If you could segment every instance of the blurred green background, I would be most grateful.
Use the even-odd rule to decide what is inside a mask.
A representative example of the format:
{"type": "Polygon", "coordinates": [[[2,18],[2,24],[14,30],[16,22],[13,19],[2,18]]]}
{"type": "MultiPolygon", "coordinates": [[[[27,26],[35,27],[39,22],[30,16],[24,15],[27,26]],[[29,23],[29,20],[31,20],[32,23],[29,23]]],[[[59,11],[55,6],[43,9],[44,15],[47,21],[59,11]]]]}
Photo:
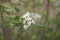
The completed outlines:
{"type": "Polygon", "coordinates": [[[0,40],[60,40],[60,0],[0,0],[0,40]],[[19,19],[22,15],[26,13],[27,12],[31,12],[41,14],[41,19],[39,19],[36,23],[36,25],[31,25],[31,27],[30,27],[26,30],[25,31],[22,27],[23,23],[22,25],[22,20],[19,24],[19,19]],[[15,26],[11,26],[11,21],[14,25],[15,26]],[[14,16],[16,17],[13,17],[14,16]]]}

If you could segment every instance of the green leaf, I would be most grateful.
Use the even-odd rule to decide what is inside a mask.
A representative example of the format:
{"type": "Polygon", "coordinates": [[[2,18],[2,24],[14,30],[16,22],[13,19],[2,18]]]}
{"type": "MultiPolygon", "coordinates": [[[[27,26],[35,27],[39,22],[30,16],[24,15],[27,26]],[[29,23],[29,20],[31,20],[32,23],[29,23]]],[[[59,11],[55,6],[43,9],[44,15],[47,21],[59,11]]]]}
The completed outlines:
{"type": "Polygon", "coordinates": [[[10,27],[10,22],[8,21],[3,21],[3,27],[10,27]]]}
{"type": "Polygon", "coordinates": [[[41,24],[36,22],[36,23],[32,25],[38,27],[42,28],[45,26],[41,24]]]}
{"type": "Polygon", "coordinates": [[[20,9],[18,7],[14,7],[16,12],[18,12],[16,13],[20,12],[20,9]]]}
{"type": "Polygon", "coordinates": [[[16,26],[23,26],[23,23],[19,22],[14,25],[16,26]]]}

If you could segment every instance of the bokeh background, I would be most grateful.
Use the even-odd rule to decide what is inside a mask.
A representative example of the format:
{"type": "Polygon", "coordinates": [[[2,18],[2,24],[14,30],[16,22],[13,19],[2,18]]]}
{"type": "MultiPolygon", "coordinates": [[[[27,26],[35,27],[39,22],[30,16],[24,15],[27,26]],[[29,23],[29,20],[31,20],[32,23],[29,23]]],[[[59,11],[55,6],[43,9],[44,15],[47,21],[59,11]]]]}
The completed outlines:
{"type": "Polygon", "coordinates": [[[60,0],[0,0],[0,40],[60,40],[60,0]],[[36,24],[37,25],[31,25],[31,27],[30,27],[26,30],[25,31],[22,27],[22,25],[20,22],[19,24],[15,23],[16,22],[19,22],[19,20],[18,20],[20,16],[21,16],[27,12],[31,12],[36,13],[41,15],[41,19],[38,20],[36,24]],[[12,21],[16,21],[14,22],[14,24],[18,24],[16,25],[12,27],[10,22],[12,21]],[[11,17],[13,16],[16,15],[16,17],[14,18],[11,17]]]}

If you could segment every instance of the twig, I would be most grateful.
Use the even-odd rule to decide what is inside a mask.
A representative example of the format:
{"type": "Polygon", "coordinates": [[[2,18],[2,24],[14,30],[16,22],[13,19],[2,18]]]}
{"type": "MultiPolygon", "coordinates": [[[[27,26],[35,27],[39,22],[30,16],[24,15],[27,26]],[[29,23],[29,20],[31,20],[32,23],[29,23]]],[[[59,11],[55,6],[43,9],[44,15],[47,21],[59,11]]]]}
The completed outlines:
{"type": "MultiPolygon", "coordinates": [[[[46,1],[47,11],[44,24],[44,26],[47,22],[49,14],[49,0],[44,0],[46,1]]],[[[43,35],[45,31],[45,27],[43,28],[42,29],[40,33],[40,38],[39,36],[38,40],[42,40],[43,39],[43,35]]]]}

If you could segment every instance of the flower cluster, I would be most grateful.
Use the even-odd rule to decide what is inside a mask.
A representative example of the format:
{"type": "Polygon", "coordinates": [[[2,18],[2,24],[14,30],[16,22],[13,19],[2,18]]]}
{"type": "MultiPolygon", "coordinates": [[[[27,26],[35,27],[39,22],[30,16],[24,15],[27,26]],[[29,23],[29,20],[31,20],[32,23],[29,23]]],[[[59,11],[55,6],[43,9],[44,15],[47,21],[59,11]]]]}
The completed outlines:
{"type": "Polygon", "coordinates": [[[23,20],[24,18],[23,23],[24,24],[23,27],[25,30],[29,27],[32,25],[30,24],[35,24],[35,21],[39,18],[40,18],[42,17],[38,14],[27,12],[25,12],[27,13],[23,15],[23,20]]]}

